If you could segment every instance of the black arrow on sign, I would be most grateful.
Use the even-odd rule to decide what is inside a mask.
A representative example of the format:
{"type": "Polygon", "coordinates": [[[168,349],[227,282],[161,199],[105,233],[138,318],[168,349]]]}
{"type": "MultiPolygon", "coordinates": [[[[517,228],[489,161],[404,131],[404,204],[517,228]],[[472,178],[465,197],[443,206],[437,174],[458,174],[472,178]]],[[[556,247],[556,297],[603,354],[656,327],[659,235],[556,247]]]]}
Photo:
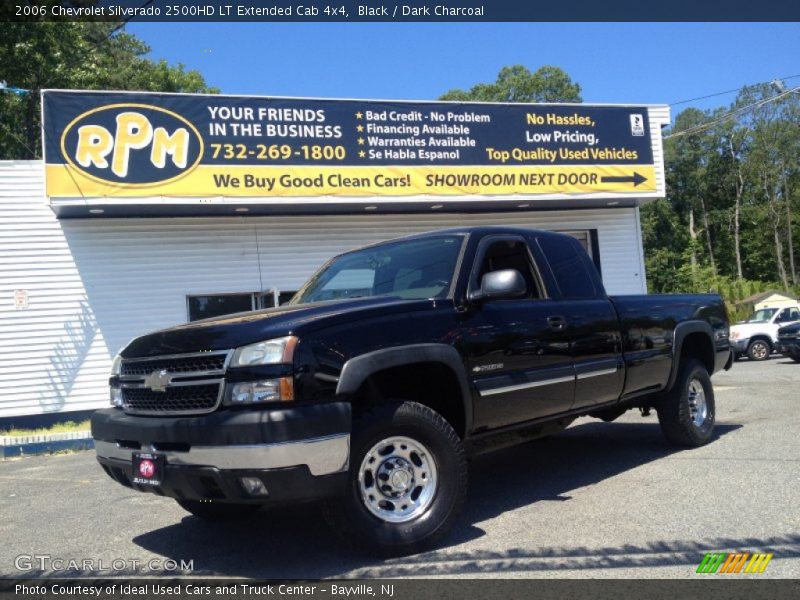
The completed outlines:
{"type": "Polygon", "coordinates": [[[635,187],[644,182],[647,181],[647,178],[640,174],[634,171],[633,175],[627,176],[607,176],[601,177],[601,183],[613,183],[617,182],[622,183],[633,183],[635,187]]]}

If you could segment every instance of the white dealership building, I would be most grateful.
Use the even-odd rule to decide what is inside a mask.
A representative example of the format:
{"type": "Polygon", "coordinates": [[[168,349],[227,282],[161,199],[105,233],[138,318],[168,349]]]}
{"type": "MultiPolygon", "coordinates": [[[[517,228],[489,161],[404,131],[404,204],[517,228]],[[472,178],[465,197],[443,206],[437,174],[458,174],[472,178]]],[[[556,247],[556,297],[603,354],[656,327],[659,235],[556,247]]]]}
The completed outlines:
{"type": "Polygon", "coordinates": [[[0,418],[95,409],[108,406],[107,381],[112,358],[131,338],[153,330],[221,313],[273,306],[293,293],[319,266],[334,255],[362,245],[409,234],[447,227],[498,224],[566,232],[580,239],[598,267],[609,294],[646,294],[646,288],[639,206],[648,199],[665,195],[661,130],[670,120],[667,106],[646,106],[656,183],[655,193],[583,196],[564,194],[542,198],[535,195],[410,197],[400,199],[382,196],[273,198],[257,197],[231,200],[209,190],[208,196],[174,198],[157,195],[124,199],[47,197],[43,161],[0,161],[0,418]]]}

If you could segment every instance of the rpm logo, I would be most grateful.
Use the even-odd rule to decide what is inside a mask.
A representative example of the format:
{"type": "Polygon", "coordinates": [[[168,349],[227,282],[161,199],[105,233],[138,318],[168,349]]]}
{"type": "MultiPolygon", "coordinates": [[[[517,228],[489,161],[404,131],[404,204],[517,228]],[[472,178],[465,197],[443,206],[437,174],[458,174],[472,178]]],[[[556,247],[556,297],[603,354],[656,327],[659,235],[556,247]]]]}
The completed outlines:
{"type": "Polygon", "coordinates": [[[152,478],[155,472],[155,466],[153,462],[148,459],[143,459],[139,465],[139,474],[143,477],[148,478],[152,478]]]}
{"type": "Polygon", "coordinates": [[[67,125],[61,138],[61,150],[67,162],[73,167],[93,179],[105,183],[112,183],[125,187],[147,187],[166,183],[178,179],[193,170],[202,159],[204,146],[202,138],[196,127],[182,116],[162,108],[143,104],[114,104],[96,108],[81,114],[67,125]]]}

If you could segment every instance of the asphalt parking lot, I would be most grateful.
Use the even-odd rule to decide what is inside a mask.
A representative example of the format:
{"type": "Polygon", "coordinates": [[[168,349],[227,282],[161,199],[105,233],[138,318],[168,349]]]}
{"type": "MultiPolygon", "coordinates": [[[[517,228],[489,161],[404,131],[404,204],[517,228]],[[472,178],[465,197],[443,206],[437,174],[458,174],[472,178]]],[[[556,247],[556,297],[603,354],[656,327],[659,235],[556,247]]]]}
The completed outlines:
{"type": "Polygon", "coordinates": [[[694,570],[707,551],[773,552],[775,556],[762,577],[798,578],[800,569],[800,366],[780,356],[763,363],[740,362],[729,372],[715,375],[719,437],[703,448],[675,452],[663,442],[655,416],[643,418],[635,411],[610,424],[583,419],[558,436],[478,457],[472,463],[469,499],[459,523],[441,548],[416,556],[387,560],[373,559],[348,551],[328,529],[314,506],[262,512],[254,522],[210,526],[187,514],[169,499],[132,492],[108,479],[95,462],[93,451],[0,462],[0,576],[22,576],[15,566],[19,556],[46,555],[54,559],[103,561],[104,572],[40,570],[35,562],[27,575],[153,575],[147,569],[149,560],[193,561],[193,575],[266,578],[381,577],[560,577],[669,578],[698,577],[694,570]],[[115,559],[125,560],[125,567],[114,572],[115,559]]]}

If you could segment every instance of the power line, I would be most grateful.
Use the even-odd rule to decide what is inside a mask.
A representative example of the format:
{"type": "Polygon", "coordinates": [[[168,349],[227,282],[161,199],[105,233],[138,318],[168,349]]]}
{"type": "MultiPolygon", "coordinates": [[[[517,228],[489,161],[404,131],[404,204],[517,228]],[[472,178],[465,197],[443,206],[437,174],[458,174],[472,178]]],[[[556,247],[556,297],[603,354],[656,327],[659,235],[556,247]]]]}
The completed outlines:
{"type": "Polygon", "coordinates": [[[686,136],[701,132],[715,125],[749,111],[775,101],[790,94],[800,91],[800,87],[796,87],[766,99],[757,101],[753,103],[726,113],[712,121],[705,123],[665,136],[664,139],[686,136]]]}
{"type": "MultiPolygon", "coordinates": [[[[675,106],[692,102],[737,92],[739,92],[742,88],[739,88],[715,93],[680,101],[669,103],[670,106],[675,106]]],[[[769,81],[760,82],[752,85],[759,85],[768,84],[776,80],[788,80],[800,77],[800,74],[775,78],[769,81]]],[[[748,85],[743,87],[749,87],[748,85]]]]}

